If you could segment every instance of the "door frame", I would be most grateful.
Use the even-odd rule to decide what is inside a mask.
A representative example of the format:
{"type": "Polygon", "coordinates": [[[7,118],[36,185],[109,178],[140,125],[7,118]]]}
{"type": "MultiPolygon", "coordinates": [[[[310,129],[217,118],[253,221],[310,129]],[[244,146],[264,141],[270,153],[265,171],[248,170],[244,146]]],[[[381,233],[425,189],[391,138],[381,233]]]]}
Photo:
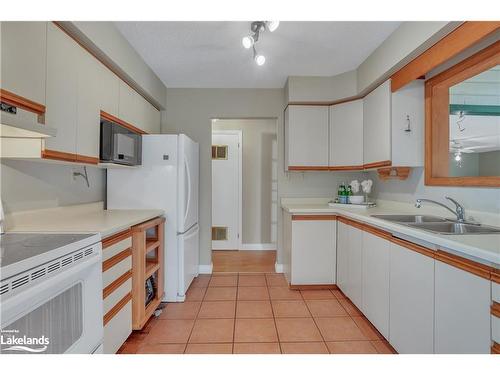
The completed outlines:
{"type": "MultiPolygon", "coordinates": [[[[242,130],[214,130],[212,127],[211,131],[211,135],[237,135],[239,147],[238,148],[238,194],[238,224],[237,249],[234,250],[242,250],[242,150],[243,146],[242,139],[242,130]]],[[[213,201],[211,204],[213,210],[213,201]]],[[[212,144],[212,137],[211,139],[211,146],[212,144]]],[[[220,251],[225,251],[224,249],[220,251]]],[[[213,190],[213,183],[212,188],[213,190]]]]}

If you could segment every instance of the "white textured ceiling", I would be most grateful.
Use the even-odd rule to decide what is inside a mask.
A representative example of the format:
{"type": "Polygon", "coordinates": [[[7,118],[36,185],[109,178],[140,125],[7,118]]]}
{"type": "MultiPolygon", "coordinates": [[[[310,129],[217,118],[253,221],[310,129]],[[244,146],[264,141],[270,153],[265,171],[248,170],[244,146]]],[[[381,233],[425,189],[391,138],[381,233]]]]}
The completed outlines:
{"type": "Polygon", "coordinates": [[[257,46],[258,52],[266,56],[266,64],[258,67],[252,59],[252,51],[242,48],[241,38],[249,32],[250,22],[166,22],[115,22],[116,26],[163,82],[168,87],[253,88],[282,88],[288,76],[299,75],[326,76],[339,74],[354,69],[399,26],[400,22],[282,22],[276,31],[263,33],[257,46]]]}

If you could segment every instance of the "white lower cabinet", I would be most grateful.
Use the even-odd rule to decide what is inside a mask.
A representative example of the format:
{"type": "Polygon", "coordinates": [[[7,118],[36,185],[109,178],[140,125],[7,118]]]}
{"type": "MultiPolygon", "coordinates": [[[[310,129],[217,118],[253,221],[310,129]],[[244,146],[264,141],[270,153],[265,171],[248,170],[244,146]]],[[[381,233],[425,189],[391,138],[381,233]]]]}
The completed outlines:
{"type": "Polygon", "coordinates": [[[389,342],[400,354],[431,354],[434,350],[434,259],[396,244],[392,242],[390,250],[390,312],[389,342]]]}
{"type": "Polygon", "coordinates": [[[389,338],[389,262],[390,242],[386,239],[367,232],[363,232],[362,274],[362,299],[361,310],[371,322],[380,332],[385,338],[389,338]]]}
{"type": "Polygon", "coordinates": [[[435,260],[435,353],[472,354],[479,353],[490,354],[491,336],[491,321],[490,314],[491,292],[491,281],[480,277],[437,260],[435,260]]]}
{"type": "Polygon", "coordinates": [[[336,273],[337,277],[336,284],[345,294],[348,288],[349,278],[348,268],[349,262],[349,226],[341,221],[338,221],[337,228],[337,271],[336,273]]]}

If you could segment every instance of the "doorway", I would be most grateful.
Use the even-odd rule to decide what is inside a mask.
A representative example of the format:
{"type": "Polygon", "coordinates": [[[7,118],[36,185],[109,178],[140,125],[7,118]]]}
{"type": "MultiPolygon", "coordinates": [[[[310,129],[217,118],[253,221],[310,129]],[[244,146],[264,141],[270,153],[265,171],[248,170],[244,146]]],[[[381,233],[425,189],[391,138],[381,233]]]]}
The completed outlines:
{"type": "Polygon", "coordinates": [[[272,254],[257,253],[264,251],[275,252],[276,248],[278,207],[277,196],[277,119],[212,119],[212,249],[217,252],[238,251],[247,253],[221,255],[213,253],[214,269],[217,259],[238,259],[237,263],[247,269],[253,256],[251,252],[255,252],[256,264],[264,256],[272,256],[272,254]]]}

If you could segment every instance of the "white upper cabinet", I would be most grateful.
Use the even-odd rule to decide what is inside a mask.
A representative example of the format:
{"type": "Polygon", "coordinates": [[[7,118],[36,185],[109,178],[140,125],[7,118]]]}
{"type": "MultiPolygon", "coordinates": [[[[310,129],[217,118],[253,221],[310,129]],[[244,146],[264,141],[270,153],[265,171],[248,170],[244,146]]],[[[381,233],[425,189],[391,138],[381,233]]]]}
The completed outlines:
{"type": "Polygon", "coordinates": [[[390,257],[390,314],[389,342],[400,354],[431,354],[434,350],[434,259],[391,242],[390,257]]]}
{"type": "Polygon", "coordinates": [[[425,114],[424,91],[424,80],[415,80],[392,94],[392,165],[399,166],[410,166],[414,167],[423,166],[424,160],[424,134],[425,114]]]}
{"type": "Polygon", "coordinates": [[[75,154],[76,150],[77,115],[78,99],[78,74],[79,61],[84,58],[85,51],[67,35],[51,22],[47,23],[47,71],[46,94],[46,124],[57,129],[57,134],[55,137],[46,139],[45,144],[46,148],[51,150],[75,154]]]}
{"type": "Polygon", "coordinates": [[[0,88],[40,104],[44,105],[46,102],[45,84],[46,72],[47,22],[0,22],[1,46],[0,54],[1,58],[0,88]]]}
{"type": "Polygon", "coordinates": [[[300,168],[308,167],[311,169],[328,169],[329,161],[329,110],[328,106],[300,105],[289,105],[285,112],[285,166],[287,170],[293,170],[295,166],[300,168]]]}
{"type": "Polygon", "coordinates": [[[329,145],[329,167],[362,167],[363,163],[363,99],[353,101],[330,106],[329,121],[330,126],[329,145]]]}
{"type": "Polygon", "coordinates": [[[146,109],[146,123],[148,124],[148,128],[147,132],[151,134],[157,134],[161,133],[161,116],[160,111],[159,111],[149,103],[150,102],[145,101],[146,109]]]}
{"type": "Polygon", "coordinates": [[[367,95],[363,100],[363,150],[364,164],[368,164],[382,162],[391,160],[391,97],[390,80],[388,80],[367,95]]]}
{"type": "Polygon", "coordinates": [[[152,134],[160,132],[160,112],[138,93],[123,81],[120,81],[119,88],[119,113],[118,117],[145,132],[152,134]]]}
{"type": "Polygon", "coordinates": [[[389,339],[389,264],[390,242],[386,239],[367,232],[363,232],[362,276],[362,300],[361,309],[366,316],[385,338],[389,339]]]}
{"type": "Polygon", "coordinates": [[[100,83],[97,94],[99,106],[99,111],[103,111],[114,116],[119,117],[119,89],[121,80],[109,69],[98,61],[95,60],[97,67],[96,69],[97,79],[100,83]]]}
{"type": "Polygon", "coordinates": [[[454,267],[440,261],[436,260],[435,265],[435,353],[444,354],[448,353],[461,354],[490,353],[491,333],[490,307],[491,301],[491,281],[454,267]]]}

